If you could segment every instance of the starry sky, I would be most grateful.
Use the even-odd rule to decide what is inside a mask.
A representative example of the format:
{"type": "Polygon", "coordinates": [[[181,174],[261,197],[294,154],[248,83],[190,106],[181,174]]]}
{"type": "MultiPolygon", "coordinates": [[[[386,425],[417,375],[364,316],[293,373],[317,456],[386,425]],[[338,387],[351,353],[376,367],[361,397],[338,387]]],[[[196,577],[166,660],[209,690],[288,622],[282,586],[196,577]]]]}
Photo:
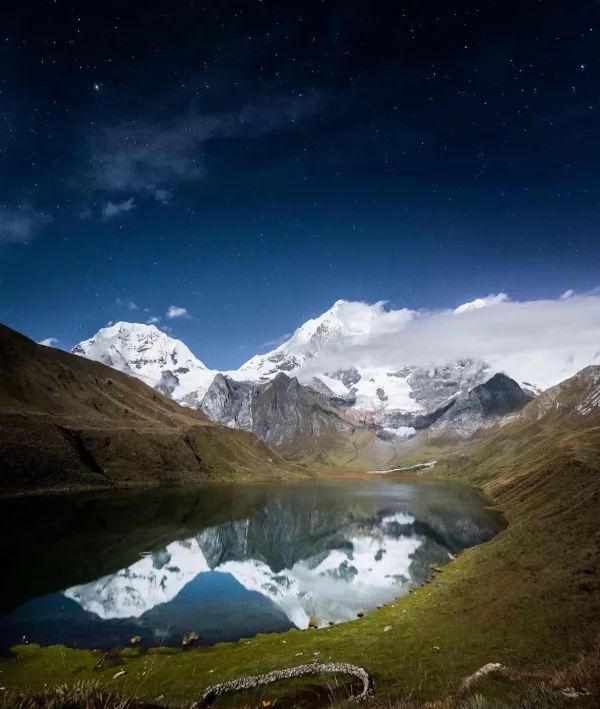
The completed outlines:
{"type": "Polygon", "coordinates": [[[37,340],[52,337],[67,349],[113,320],[154,321],[185,341],[210,367],[236,367],[339,299],[374,301],[387,299],[396,307],[444,309],[501,290],[520,300],[555,298],[568,289],[584,292],[600,285],[600,6],[597,2],[407,0],[403,2],[227,0],[70,2],[59,0],[23,1],[0,10],[0,320],[37,340]]]}

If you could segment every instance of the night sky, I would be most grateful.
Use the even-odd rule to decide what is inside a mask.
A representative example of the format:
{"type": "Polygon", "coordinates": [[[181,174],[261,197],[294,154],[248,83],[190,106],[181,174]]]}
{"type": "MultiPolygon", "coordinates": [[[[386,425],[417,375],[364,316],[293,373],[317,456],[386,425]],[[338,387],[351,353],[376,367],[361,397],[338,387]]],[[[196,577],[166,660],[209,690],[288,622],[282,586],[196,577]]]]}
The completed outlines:
{"type": "Polygon", "coordinates": [[[446,308],[501,290],[520,300],[555,298],[568,289],[586,291],[600,285],[600,5],[596,2],[463,2],[235,1],[67,2],[5,3],[0,13],[0,320],[38,340],[54,336],[67,349],[110,321],[158,319],[211,367],[233,367],[341,298],[370,301],[389,299],[395,307],[446,308]]]}

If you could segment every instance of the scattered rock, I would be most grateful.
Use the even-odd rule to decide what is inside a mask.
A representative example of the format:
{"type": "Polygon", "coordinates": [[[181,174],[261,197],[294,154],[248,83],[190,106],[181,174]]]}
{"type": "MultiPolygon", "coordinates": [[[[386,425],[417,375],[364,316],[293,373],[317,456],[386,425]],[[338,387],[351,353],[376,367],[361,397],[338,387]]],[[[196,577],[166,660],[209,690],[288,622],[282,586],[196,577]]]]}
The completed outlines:
{"type": "Polygon", "coordinates": [[[583,688],[568,687],[561,690],[561,694],[566,697],[572,699],[576,699],[582,697],[591,696],[591,692],[583,688]]]}
{"type": "Polygon", "coordinates": [[[160,702],[164,700],[166,695],[162,694],[155,697],[154,701],[156,702],[160,702]]]}
{"type": "Polygon", "coordinates": [[[384,632],[388,632],[393,629],[391,628],[394,626],[388,625],[384,627],[384,632]]]}
{"type": "Polygon", "coordinates": [[[473,674],[464,679],[460,686],[461,690],[468,690],[471,686],[482,678],[492,675],[500,677],[506,674],[507,668],[499,663],[488,663],[482,667],[473,674]]]}
{"type": "Polygon", "coordinates": [[[126,671],[124,670],[122,670],[113,675],[113,679],[121,678],[122,677],[126,675],[126,671]]]}
{"type": "Polygon", "coordinates": [[[183,637],[182,641],[182,645],[185,646],[189,646],[191,643],[199,640],[199,634],[195,632],[189,632],[183,637]]]}
{"type": "Polygon", "coordinates": [[[141,643],[142,639],[142,637],[138,635],[131,637],[129,641],[130,645],[136,645],[141,643]]]}
{"type": "Polygon", "coordinates": [[[335,624],[335,622],[333,621],[329,621],[329,626],[334,626],[335,624]]]}

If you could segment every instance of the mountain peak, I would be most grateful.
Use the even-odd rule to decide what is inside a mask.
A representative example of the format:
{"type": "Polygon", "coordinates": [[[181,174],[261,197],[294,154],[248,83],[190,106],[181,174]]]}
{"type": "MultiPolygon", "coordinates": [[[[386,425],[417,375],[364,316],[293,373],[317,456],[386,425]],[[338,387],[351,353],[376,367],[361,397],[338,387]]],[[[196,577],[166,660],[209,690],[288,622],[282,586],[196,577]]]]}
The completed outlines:
{"type": "Polygon", "coordinates": [[[139,335],[148,334],[161,334],[168,338],[169,336],[158,328],[153,324],[148,324],[124,321],[119,321],[100,329],[100,332],[112,335],[127,335],[135,333],[139,335]]]}
{"type": "Polygon", "coordinates": [[[454,314],[459,314],[470,311],[505,302],[509,300],[508,294],[502,292],[497,294],[491,294],[484,298],[477,298],[473,301],[465,303],[459,306],[454,310],[454,314]]]}
{"type": "Polygon", "coordinates": [[[183,342],[170,336],[152,324],[119,321],[98,331],[93,337],[78,344],[72,351],[75,354],[99,361],[126,373],[136,376],[151,386],[165,385],[165,376],[172,391],[177,390],[179,397],[183,398],[195,389],[199,391],[207,388],[214,375],[191,351],[183,342]]]}
{"type": "Polygon", "coordinates": [[[455,315],[464,312],[481,308],[486,306],[486,302],[483,298],[478,298],[473,301],[465,303],[457,307],[454,311],[455,315]]]}

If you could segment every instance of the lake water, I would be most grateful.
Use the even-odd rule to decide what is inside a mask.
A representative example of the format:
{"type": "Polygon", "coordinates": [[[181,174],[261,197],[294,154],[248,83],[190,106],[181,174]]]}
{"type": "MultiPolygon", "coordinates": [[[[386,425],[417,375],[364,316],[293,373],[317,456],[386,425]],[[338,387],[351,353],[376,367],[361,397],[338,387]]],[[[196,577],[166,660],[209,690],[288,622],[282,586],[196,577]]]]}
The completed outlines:
{"type": "Polygon", "coordinates": [[[353,620],[360,610],[367,612],[425,582],[432,564],[444,564],[461,550],[490,539],[505,526],[501,516],[486,509],[486,500],[471,488],[416,479],[405,481],[343,481],[286,485],[239,484],[194,488],[0,501],[0,548],[4,570],[0,593],[0,647],[5,649],[21,641],[106,649],[126,645],[132,636],[141,635],[143,646],[180,645],[184,634],[195,631],[204,645],[265,633],[353,620]]]}

